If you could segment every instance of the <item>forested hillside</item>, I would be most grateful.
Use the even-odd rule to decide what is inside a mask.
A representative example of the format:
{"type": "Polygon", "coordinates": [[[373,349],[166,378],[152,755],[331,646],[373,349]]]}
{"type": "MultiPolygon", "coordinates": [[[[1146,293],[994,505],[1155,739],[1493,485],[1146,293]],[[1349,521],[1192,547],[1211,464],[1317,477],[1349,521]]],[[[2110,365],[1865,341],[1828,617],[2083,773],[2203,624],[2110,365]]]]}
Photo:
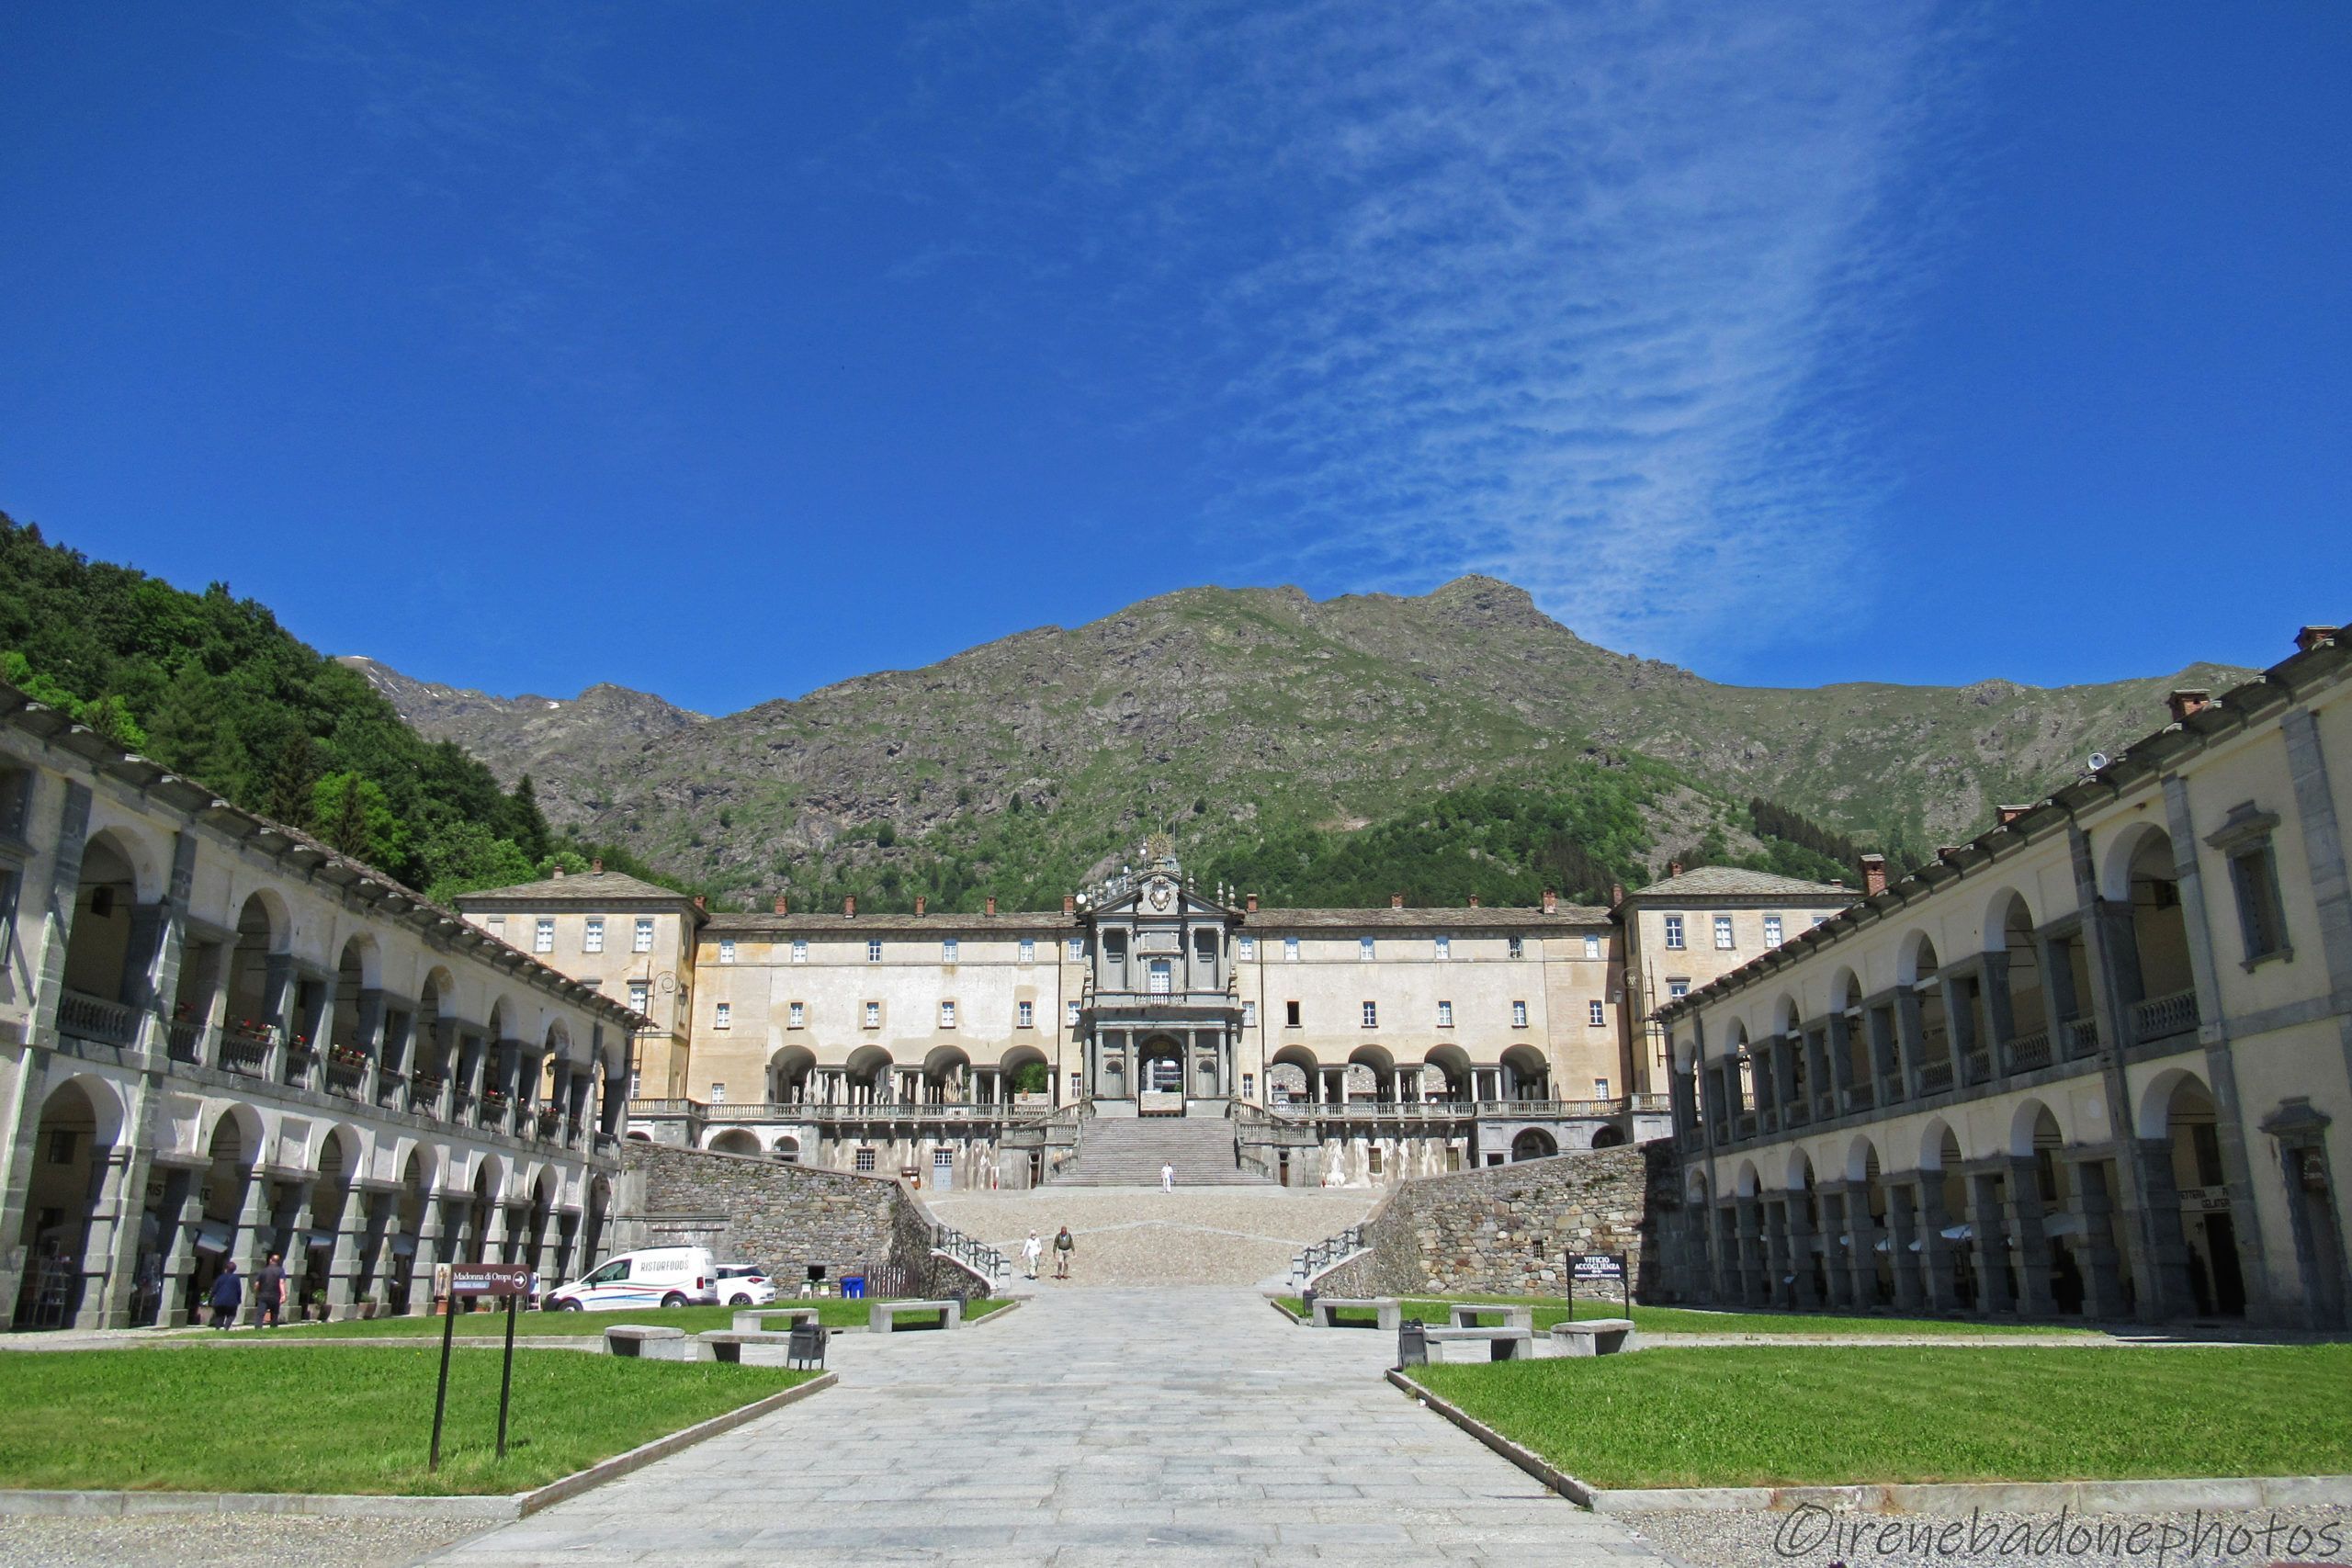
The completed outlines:
{"type": "Polygon", "coordinates": [[[438,899],[471,888],[527,880],[557,863],[585,865],[585,848],[549,832],[527,774],[507,791],[485,766],[450,743],[424,740],[363,677],[307,646],[280,626],[268,608],[216,581],[200,594],[45,541],[38,528],[0,515],[0,677],[240,806],[301,828],[438,899]]]}

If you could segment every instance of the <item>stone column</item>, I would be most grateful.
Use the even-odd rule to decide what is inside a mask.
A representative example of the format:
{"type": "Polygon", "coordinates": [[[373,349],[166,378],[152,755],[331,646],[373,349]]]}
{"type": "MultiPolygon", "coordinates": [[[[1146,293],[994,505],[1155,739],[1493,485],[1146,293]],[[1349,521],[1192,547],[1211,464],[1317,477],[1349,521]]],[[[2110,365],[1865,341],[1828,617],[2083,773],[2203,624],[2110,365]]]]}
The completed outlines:
{"type": "Polygon", "coordinates": [[[1806,1207],[1806,1195],[1801,1190],[1792,1190],[1784,1201],[1786,1245],[1791,1303],[1799,1310],[1817,1310],[1822,1303],[1815,1278],[1813,1244],[1816,1238],[1806,1207]]]}
{"type": "Polygon", "coordinates": [[[2122,1145],[2137,1168],[2146,1211],[2140,1224],[2127,1233],[2136,1244],[2130,1260],[2134,1280],[2138,1318],[2143,1322],[2164,1322],[2190,1315],[2194,1306],[2189,1250],[2180,1220],[2180,1201],[2173,1172],[2170,1139],[2127,1139],[2122,1145]]]}
{"type": "MultiPolygon", "coordinates": [[[[329,1262],[325,1298],[325,1315],[333,1320],[356,1315],[353,1308],[361,1296],[364,1282],[362,1258],[366,1255],[371,1195],[354,1185],[345,1190],[339,1214],[335,1218],[335,1237],[329,1262]]],[[[313,1227],[319,1217],[313,1210],[313,1227]]]]}
{"type": "Polygon", "coordinates": [[[1823,1276],[1826,1291],[1826,1304],[1836,1310],[1850,1310],[1855,1304],[1852,1291],[1850,1222],[1851,1188],[1841,1184],[1816,1189],[1815,1199],[1821,1209],[1823,1250],[1823,1276]]]}
{"type": "Polygon", "coordinates": [[[1741,1302],[1745,1304],[1761,1304],[1766,1299],[1766,1262],[1763,1255],[1762,1219],[1758,1200],[1749,1197],[1737,1200],[1736,1207],[1737,1242],[1741,1302]]]}
{"type": "Polygon", "coordinates": [[[2120,1259],[2114,1242],[2110,1174],[2105,1158],[2084,1158],[2074,1163],[2073,1212],[2082,1226],[2075,1251],[2084,1279],[2084,1316],[2095,1320],[2120,1320],[2131,1314],[2120,1259]]]}
{"type": "Polygon", "coordinates": [[[1906,1097],[1917,1098],[1922,1091],[1922,1074],[1925,1064],[1925,1040],[1924,1019],[1917,991],[1907,985],[1897,987],[1894,997],[1898,1075],[1906,1097]]]}
{"type": "Polygon", "coordinates": [[[73,1326],[83,1329],[123,1326],[127,1319],[128,1292],[113,1287],[123,1283],[116,1257],[126,1228],[135,1232],[135,1222],[126,1219],[133,1205],[126,1199],[126,1178],[131,1166],[131,1151],[126,1143],[119,1142],[106,1149],[93,1151],[89,1210],[81,1256],[75,1262],[80,1280],[73,1326]]]}
{"type": "Polygon", "coordinates": [[[443,1201],[429,1190],[423,1198],[416,1247],[411,1258],[412,1281],[409,1298],[410,1312],[432,1309],[435,1265],[446,1260],[441,1255],[448,1241],[444,1230],[443,1201]]]}
{"type": "Polygon", "coordinates": [[[1944,1201],[1941,1171],[1921,1171],[1918,1181],[1919,1205],[1918,1210],[1922,1305],[1930,1312],[1944,1313],[1957,1311],[1960,1305],[1951,1242],[1941,1234],[1951,1224],[1944,1201]]]}
{"type": "Polygon", "coordinates": [[[1983,966],[1980,990],[1988,1043],[1992,1053],[1992,1071],[1996,1077],[2006,1077],[2012,1069],[2010,1054],[2016,1032],[2009,971],[2011,959],[2006,951],[1984,953],[1981,961],[1983,966]]]}
{"type": "Polygon", "coordinates": [[[1920,1238],[1922,1228],[1917,1207],[1917,1183],[1887,1181],[1885,1185],[1891,1241],[1890,1254],[1894,1305],[1899,1312],[1911,1313],[1920,1309],[1924,1300],[1924,1251],[1913,1252],[1914,1246],[1925,1247],[1920,1238]]]}
{"type": "Polygon", "coordinates": [[[1851,1183],[1847,1190],[1847,1220],[1849,1235],[1849,1305],[1858,1310],[1874,1310],[1881,1304],[1878,1293],[1878,1245],[1886,1234],[1870,1212],[1867,1185],[1851,1183]]]}
{"type": "Polygon", "coordinates": [[[2030,1156],[2010,1158],[2005,1179],[2010,1235],[2013,1244],[2017,1279],[2016,1310],[2024,1317],[2053,1316],[2056,1310],[2052,1286],[2052,1244],[2046,1233],[2037,1160],[2030,1156]]]}
{"type": "Polygon", "coordinates": [[[159,1212],[161,1258],[161,1293],[154,1325],[159,1327],[185,1326],[188,1321],[187,1292],[188,1279],[194,1266],[196,1229],[202,1213],[194,1206],[200,1173],[174,1168],[165,1174],[165,1195],[159,1212]]]}
{"type": "Polygon", "coordinates": [[[1977,1314],[1984,1316],[2006,1315],[2016,1312],[2016,1301],[2009,1279],[2009,1250],[2001,1175],[1976,1170],[1966,1177],[1973,1261],[1978,1281],[1977,1314]]]}
{"type": "Polygon", "coordinates": [[[277,1249],[273,1233],[274,1184],[257,1162],[247,1177],[239,1212],[236,1235],[231,1238],[224,1256],[241,1256],[239,1269],[245,1279],[247,1307],[252,1307],[258,1270],[265,1265],[270,1252],[277,1249]]]}

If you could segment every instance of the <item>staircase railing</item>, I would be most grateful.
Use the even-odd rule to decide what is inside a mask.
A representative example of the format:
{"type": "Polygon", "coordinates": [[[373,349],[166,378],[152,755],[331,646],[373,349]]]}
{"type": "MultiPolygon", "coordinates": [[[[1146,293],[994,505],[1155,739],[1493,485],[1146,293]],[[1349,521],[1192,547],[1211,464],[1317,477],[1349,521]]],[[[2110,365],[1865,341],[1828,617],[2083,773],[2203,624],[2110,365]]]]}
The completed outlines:
{"type": "Polygon", "coordinates": [[[934,1228],[933,1249],[953,1258],[992,1283],[1011,1278],[1011,1262],[997,1249],[944,1224],[937,1224],[934,1228]]]}
{"type": "Polygon", "coordinates": [[[1302,1249],[1294,1259],[1292,1276],[1295,1281],[1303,1284],[1331,1265],[1363,1247],[1363,1226],[1359,1224],[1348,1227],[1333,1235],[1302,1249]]]}

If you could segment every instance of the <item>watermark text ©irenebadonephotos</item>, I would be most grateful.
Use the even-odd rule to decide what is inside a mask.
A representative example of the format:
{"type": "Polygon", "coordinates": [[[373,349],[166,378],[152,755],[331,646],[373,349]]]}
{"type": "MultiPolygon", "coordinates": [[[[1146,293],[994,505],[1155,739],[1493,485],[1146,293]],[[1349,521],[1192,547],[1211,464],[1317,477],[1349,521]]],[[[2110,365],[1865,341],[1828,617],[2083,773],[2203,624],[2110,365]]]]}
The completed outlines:
{"type": "Polygon", "coordinates": [[[2282,1520],[2274,1513],[2257,1523],[2198,1510],[2184,1521],[2076,1515],[2063,1507],[2053,1517],[1985,1518],[1974,1508],[1965,1521],[1842,1513],[1808,1502],[1791,1510],[1775,1532],[1774,1548],[1781,1559],[1833,1558],[1849,1564],[1900,1554],[1979,1562],[1990,1565],[2090,1557],[2143,1559],[2150,1568],[2165,1568],[2197,1560],[2256,1559],[2264,1562],[2339,1558],[2348,1534],[2341,1518],[2312,1524],[2282,1520]]]}

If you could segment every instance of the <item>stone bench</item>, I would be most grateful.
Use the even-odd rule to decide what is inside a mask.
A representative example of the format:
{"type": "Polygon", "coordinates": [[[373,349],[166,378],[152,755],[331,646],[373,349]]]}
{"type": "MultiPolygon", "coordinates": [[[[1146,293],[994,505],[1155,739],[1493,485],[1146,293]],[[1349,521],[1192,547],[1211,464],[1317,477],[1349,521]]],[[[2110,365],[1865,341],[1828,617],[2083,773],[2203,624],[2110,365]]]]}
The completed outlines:
{"type": "Polygon", "coordinates": [[[673,1327],[630,1325],[619,1325],[605,1328],[604,1336],[607,1354],[622,1357],[682,1361],[689,1359],[690,1348],[685,1331],[673,1327]]]}
{"type": "Polygon", "coordinates": [[[1375,1315],[1376,1328],[1381,1331],[1396,1331],[1402,1321],[1401,1301],[1397,1298],[1340,1298],[1317,1295],[1313,1301],[1310,1325],[1316,1327],[1338,1327],[1337,1314],[1342,1310],[1373,1312],[1375,1315]]]}
{"type": "Polygon", "coordinates": [[[1532,1329],[1517,1327],[1431,1327],[1425,1330],[1424,1339],[1433,1360],[1450,1359],[1443,1350],[1443,1346],[1484,1343],[1487,1349],[1487,1359],[1500,1361],[1535,1359],[1535,1341],[1532,1329]]]}
{"type": "Polygon", "coordinates": [[[1638,1350],[1641,1347],[1632,1319],[1590,1319],[1577,1322],[1564,1321],[1554,1325],[1549,1331],[1555,1356],[1586,1357],[1638,1350]]]}
{"type": "Polygon", "coordinates": [[[876,1333],[890,1333],[896,1330],[896,1318],[902,1314],[923,1315],[940,1314],[943,1317],[943,1326],[948,1329],[960,1328],[962,1320],[961,1303],[952,1299],[943,1300],[904,1300],[871,1303],[869,1309],[869,1331],[876,1333]]]}
{"type": "Polygon", "coordinates": [[[697,1340],[710,1350],[712,1360],[723,1363],[741,1363],[743,1350],[746,1346],[772,1346],[788,1348],[794,1336],[788,1331],[737,1330],[711,1330],[696,1335],[697,1340]]]}
{"type": "Polygon", "coordinates": [[[732,1314],[731,1330],[739,1334],[767,1332],[764,1319],[783,1318],[790,1325],[820,1321],[821,1309],[815,1306],[793,1306],[738,1310],[732,1314]]]}
{"type": "Polygon", "coordinates": [[[1499,1315],[1500,1326],[1532,1331],[1532,1305],[1525,1304],[1454,1303],[1450,1306],[1451,1325],[1455,1327],[1488,1326],[1478,1321],[1484,1316],[1499,1315]]]}

